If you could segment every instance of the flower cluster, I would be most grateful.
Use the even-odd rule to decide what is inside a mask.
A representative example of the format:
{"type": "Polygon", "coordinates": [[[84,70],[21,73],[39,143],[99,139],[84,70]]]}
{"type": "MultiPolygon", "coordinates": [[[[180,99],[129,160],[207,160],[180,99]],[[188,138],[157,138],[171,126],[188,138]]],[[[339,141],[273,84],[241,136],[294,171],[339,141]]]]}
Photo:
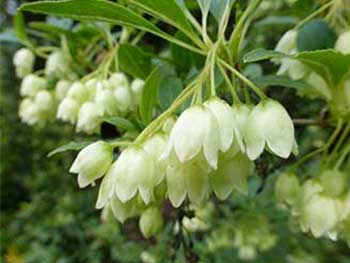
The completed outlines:
{"type": "Polygon", "coordinates": [[[306,232],[310,231],[316,238],[323,236],[335,240],[339,238],[344,238],[350,245],[350,207],[349,174],[336,169],[326,169],[315,178],[309,179],[301,184],[295,174],[286,173],[281,175],[277,180],[275,189],[277,199],[291,208],[291,212],[294,218],[298,221],[302,231],[306,232]]]}
{"type": "MultiPolygon", "coordinates": [[[[109,205],[117,219],[122,222],[129,217],[141,215],[141,219],[150,217],[159,219],[160,211],[160,206],[167,197],[175,208],[181,206],[186,198],[195,206],[199,206],[214,192],[219,199],[227,199],[234,189],[242,193],[247,193],[247,178],[253,172],[254,166],[253,160],[257,159],[265,149],[283,158],[287,158],[295,148],[294,129],[292,122],[286,110],[277,102],[271,99],[265,99],[253,108],[243,105],[233,107],[217,97],[213,97],[203,103],[189,107],[176,120],[169,118],[163,125],[162,130],[155,133],[142,142],[135,142],[122,151],[118,158],[112,164],[112,148],[105,142],[97,142],[88,146],[79,153],[70,171],[78,174],[78,180],[80,187],[85,187],[104,175],[101,185],[96,207],[101,208],[109,205]]],[[[141,227],[149,220],[144,219],[140,221],[141,227]]]]}
{"type": "Polygon", "coordinates": [[[124,115],[134,110],[139,105],[144,82],[140,79],[136,79],[130,84],[128,79],[125,74],[119,72],[117,73],[112,73],[108,79],[102,79],[92,78],[84,82],[80,81],[76,81],[72,83],[66,80],[61,80],[57,82],[56,89],[56,95],[60,102],[57,113],[57,118],[72,124],[76,124],[76,128],[77,132],[83,131],[89,134],[97,132],[103,119],[109,116],[124,115]]]}

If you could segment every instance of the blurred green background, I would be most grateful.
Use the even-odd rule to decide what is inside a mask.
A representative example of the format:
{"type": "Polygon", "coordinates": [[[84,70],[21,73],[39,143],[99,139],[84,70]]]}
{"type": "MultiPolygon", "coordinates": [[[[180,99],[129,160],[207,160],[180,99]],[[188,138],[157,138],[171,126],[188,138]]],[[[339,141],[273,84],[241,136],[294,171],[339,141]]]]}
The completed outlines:
{"type": "MultiPolygon", "coordinates": [[[[145,240],[139,232],[137,220],[129,220],[122,226],[115,220],[102,220],[100,212],[94,209],[95,201],[97,197],[97,187],[79,190],[75,176],[67,173],[75,154],[67,153],[47,159],[46,154],[56,147],[76,137],[73,128],[59,123],[50,124],[44,128],[30,127],[21,123],[17,115],[19,99],[19,82],[16,78],[12,64],[12,56],[21,45],[11,41],[2,41],[0,49],[0,91],[0,114],[1,126],[0,130],[1,160],[0,166],[1,204],[0,218],[1,222],[0,251],[0,262],[57,262],[61,263],[96,262],[166,262],[184,262],[180,251],[174,251],[172,223],[170,219],[159,239],[145,240]]],[[[240,196],[223,202],[213,201],[214,210],[206,220],[210,229],[193,234],[193,258],[187,258],[187,262],[202,262],[206,263],[227,262],[242,262],[234,245],[234,230],[246,223],[253,228],[267,227],[277,236],[276,245],[270,250],[261,253],[253,262],[257,262],[344,263],[350,262],[350,250],[344,242],[333,242],[312,237],[298,232],[288,220],[286,212],[277,209],[273,201],[273,192],[274,172],[283,162],[272,157],[263,160],[258,166],[259,171],[263,171],[266,176],[271,174],[266,183],[256,176],[250,180],[250,189],[255,189],[255,194],[244,198],[240,196]],[[254,220],[249,219],[263,216],[261,225],[254,220]],[[260,189],[264,183],[264,190],[260,189]]],[[[271,31],[272,21],[261,20],[259,25],[250,31],[245,48],[249,50],[252,44],[272,48],[283,31],[292,25],[295,17],[304,17],[309,11],[314,1],[304,0],[292,5],[290,1],[268,1],[272,6],[269,11],[285,17],[285,23],[280,23],[271,31]]],[[[310,102],[297,97],[294,91],[281,92],[276,88],[276,96],[288,97],[286,104],[293,116],[302,117],[307,113],[320,111],[320,103],[316,101],[310,102]]],[[[11,18],[19,1],[1,0],[1,32],[11,27],[11,18]]],[[[322,132],[317,130],[298,130],[302,147],[307,148],[311,137],[322,132]]],[[[265,72],[270,70],[267,65],[265,72]]]]}

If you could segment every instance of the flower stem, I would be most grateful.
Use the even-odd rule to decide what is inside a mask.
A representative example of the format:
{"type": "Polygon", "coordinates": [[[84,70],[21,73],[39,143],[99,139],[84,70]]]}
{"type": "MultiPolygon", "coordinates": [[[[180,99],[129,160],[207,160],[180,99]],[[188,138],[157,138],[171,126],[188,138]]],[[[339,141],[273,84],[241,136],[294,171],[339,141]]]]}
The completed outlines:
{"type": "Polygon", "coordinates": [[[258,95],[261,100],[266,99],[267,97],[255,84],[243,75],[237,70],[233,67],[231,66],[223,60],[222,59],[218,59],[219,63],[220,63],[228,69],[235,75],[240,79],[250,88],[258,95]]]}
{"type": "Polygon", "coordinates": [[[232,96],[232,97],[234,104],[241,104],[241,102],[239,98],[238,94],[235,87],[234,87],[232,83],[228,77],[222,65],[218,64],[219,68],[222,73],[227,84],[229,85],[232,96]]]}

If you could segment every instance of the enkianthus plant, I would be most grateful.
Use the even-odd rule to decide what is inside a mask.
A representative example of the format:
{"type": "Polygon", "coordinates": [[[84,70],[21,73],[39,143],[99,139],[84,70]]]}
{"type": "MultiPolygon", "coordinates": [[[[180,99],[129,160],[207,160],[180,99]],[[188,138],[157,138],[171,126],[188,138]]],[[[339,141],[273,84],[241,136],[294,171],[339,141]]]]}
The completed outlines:
{"type": "MultiPolygon", "coordinates": [[[[313,19],[329,8],[335,8],[333,1],[321,7],[283,36],[278,43],[275,51],[255,50],[243,55],[245,35],[262,0],[251,0],[242,13],[236,12],[234,27],[230,25],[235,8],[240,11],[240,5],[233,1],[197,1],[196,7],[201,13],[201,22],[197,20],[184,1],[167,0],[167,8],[159,1],[139,1],[70,0],[50,2],[40,2],[23,5],[20,10],[62,16],[79,20],[93,19],[104,24],[92,23],[96,31],[91,39],[84,38],[76,45],[75,40],[83,35],[79,26],[72,26],[72,35],[59,36],[61,47],[51,46],[37,47],[30,42],[32,50],[38,57],[46,59],[45,69],[32,72],[34,58],[18,70],[18,76],[24,76],[20,93],[25,97],[19,111],[21,119],[31,125],[52,120],[52,116],[76,126],[76,131],[85,133],[96,142],[65,145],[52,153],[66,150],[80,150],[69,171],[77,175],[80,188],[91,185],[100,188],[95,208],[102,209],[103,219],[112,214],[121,224],[130,218],[139,218],[139,228],[145,237],[158,236],[166,223],[165,206],[170,204],[176,215],[174,226],[177,249],[180,243],[186,251],[191,236],[186,234],[185,225],[196,225],[200,219],[201,208],[209,203],[223,201],[232,197],[248,199],[253,205],[252,193],[258,197],[266,181],[270,159],[276,160],[289,172],[279,177],[276,186],[277,199],[288,207],[304,232],[310,231],[316,237],[325,236],[348,240],[350,147],[348,140],[350,133],[349,57],[347,45],[349,33],[335,22],[337,35],[327,22],[333,18],[332,13],[326,22],[313,19]],[[276,74],[291,76],[280,85],[309,87],[310,82],[317,96],[325,101],[329,118],[317,120],[316,125],[332,126],[337,122],[337,128],[323,147],[295,162],[298,152],[297,133],[290,112],[293,107],[283,100],[283,96],[277,95],[244,73],[245,63],[255,62],[268,58],[281,65],[276,74]],[[319,174],[312,179],[302,180],[295,176],[304,161],[323,153],[319,174]],[[144,33],[150,33],[166,40],[163,50],[142,49],[144,33]],[[315,33],[315,25],[325,28],[328,38],[319,46],[305,37],[315,33]],[[157,26],[160,21],[179,31],[174,36],[157,26]],[[251,178],[261,178],[261,189],[255,191],[251,178]],[[105,124],[112,126],[112,135],[104,135],[105,124]],[[213,16],[216,26],[210,26],[208,16],[213,16]],[[192,62],[183,67],[186,57],[192,62]],[[73,8],[85,5],[81,12],[73,8]],[[335,60],[329,67],[327,59],[335,60]],[[108,23],[122,27],[112,27],[108,23]]],[[[265,251],[275,246],[276,238],[270,229],[270,222],[252,206],[255,214],[244,222],[239,222],[234,231],[235,239],[226,238],[238,249],[241,259],[255,259],[258,251],[265,251]]],[[[14,59],[16,67],[23,56],[30,56],[27,50],[14,59]]]]}

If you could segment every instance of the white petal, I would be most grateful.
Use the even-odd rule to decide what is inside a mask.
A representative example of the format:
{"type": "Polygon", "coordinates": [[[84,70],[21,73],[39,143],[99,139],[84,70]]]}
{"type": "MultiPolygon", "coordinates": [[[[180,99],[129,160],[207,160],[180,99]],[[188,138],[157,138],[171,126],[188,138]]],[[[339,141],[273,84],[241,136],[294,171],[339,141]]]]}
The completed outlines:
{"type": "Polygon", "coordinates": [[[169,199],[172,204],[176,208],[180,206],[185,199],[186,197],[186,193],[185,180],[183,172],[182,166],[169,166],[167,169],[167,177],[166,175],[167,182],[169,199]]]}
{"type": "Polygon", "coordinates": [[[269,99],[265,106],[266,112],[265,110],[266,118],[270,120],[264,128],[265,138],[269,147],[274,153],[280,157],[284,158],[288,158],[293,149],[295,144],[294,131],[294,126],[292,121],[290,117],[284,107],[277,102],[269,99]]]}
{"type": "Polygon", "coordinates": [[[109,198],[113,195],[114,189],[114,180],[115,178],[113,173],[111,169],[110,170],[105,176],[103,179],[99,189],[98,198],[96,204],[96,209],[100,209],[104,207],[106,204],[109,198]]]}
{"type": "Polygon", "coordinates": [[[79,173],[77,180],[78,180],[78,184],[80,188],[84,188],[94,181],[94,180],[89,179],[81,173],[79,173]]]}
{"type": "Polygon", "coordinates": [[[207,116],[206,120],[203,120],[204,124],[206,121],[206,131],[204,139],[203,149],[204,155],[210,166],[214,168],[215,169],[217,168],[218,156],[218,152],[220,145],[220,140],[219,127],[217,121],[213,115],[208,109],[207,111],[207,116]]]}
{"type": "Polygon", "coordinates": [[[211,99],[203,104],[212,112],[216,119],[218,124],[220,136],[220,149],[222,152],[226,152],[228,150],[232,143],[233,139],[233,133],[234,125],[236,125],[233,115],[233,112],[231,108],[226,102],[221,100],[217,98],[213,99],[211,99]]]}
{"type": "Polygon", "coordinates": [[[176,122],[172,130],[170,135],[171,139],[174,144],[175,151],[181,162],[184,162],[191,159],[198,154],[202,147],[204,139],[206,132],[207,125],[204,123],[207,118],[207,115],[204,107],[200,106],[193,106],[184,111],[180,116],[176,122]]]}

